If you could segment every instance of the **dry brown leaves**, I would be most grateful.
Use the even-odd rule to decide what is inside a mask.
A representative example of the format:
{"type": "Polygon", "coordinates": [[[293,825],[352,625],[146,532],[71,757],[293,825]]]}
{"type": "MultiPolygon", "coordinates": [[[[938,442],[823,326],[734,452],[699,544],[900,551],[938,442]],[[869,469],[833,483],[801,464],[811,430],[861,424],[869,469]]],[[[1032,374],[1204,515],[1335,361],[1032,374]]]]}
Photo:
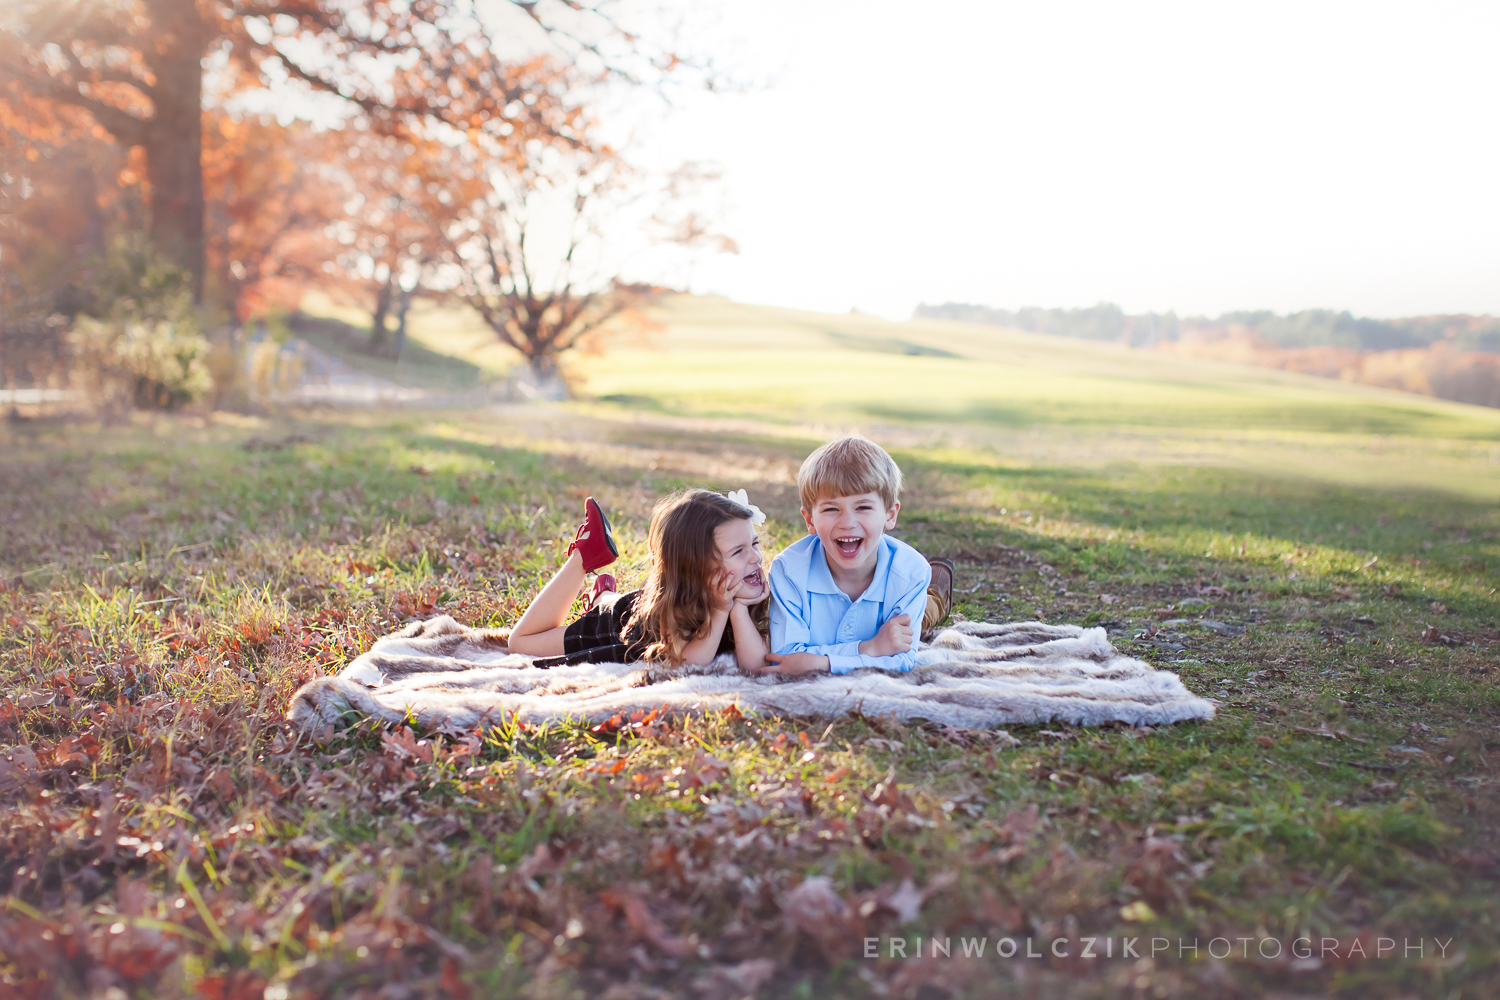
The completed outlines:
{"type": "Polygon", "coordinates": [[[1144,899],[1156,909],[1163,910],[1181,903],[1186,895],[1183,883],[1177,876],[1187,870],[1187,862],[1180,842],[1169,837],[1147,836],[1138,843],[1135,855],[1126,863],[1124,884],[1135,887],[1144,899]]]}

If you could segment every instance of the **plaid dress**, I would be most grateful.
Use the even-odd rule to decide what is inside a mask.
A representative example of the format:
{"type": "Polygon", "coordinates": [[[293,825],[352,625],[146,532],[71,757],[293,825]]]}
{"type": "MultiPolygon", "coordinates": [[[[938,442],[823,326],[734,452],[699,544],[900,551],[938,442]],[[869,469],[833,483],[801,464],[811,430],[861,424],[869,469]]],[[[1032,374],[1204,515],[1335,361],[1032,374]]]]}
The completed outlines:
{"type": "MultiPolygon", "coordinates": [[[[627,663],[642,660],[653,641],[639,623],[630,623],[627,636],[627,626],[641,591],[634,590],[625,593],[605,592],[595,606],[564,628],[564,655],[535,659],[532,665],[543,668],[586,663],[627,663]]],[[[715,655],[735,651],[732,625],[727,622],[715,655]]]]}

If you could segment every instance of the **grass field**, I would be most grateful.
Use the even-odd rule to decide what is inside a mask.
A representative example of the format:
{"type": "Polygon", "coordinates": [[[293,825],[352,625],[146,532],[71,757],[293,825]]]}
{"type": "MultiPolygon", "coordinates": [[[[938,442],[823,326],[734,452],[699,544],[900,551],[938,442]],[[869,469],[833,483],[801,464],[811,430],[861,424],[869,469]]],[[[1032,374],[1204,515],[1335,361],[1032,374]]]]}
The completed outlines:
{"type": "MultiPolygon", "coordinates": [[[[653,341],[574,362],[588,401],[468,413],[317,413],[141,419],[126,429],[42,424],[9,429],[0,456],[0,814],[0,982],[18,996],[583,996],[638,997],[1237,996],[1484,997],[1500,993],[1500,772],[1500,608],[1490,567],[1500,559],[1500,413],[1308,379],[951,324],[897,324],[690,300],[671,304],[653,341]],[[650,502],[676,485],[746,488],[768,512],[772,549],[798,537],[793,479],[799,459],[826,434],[857,426],[889,445],[910,478],[898,533],[924,551],[958,559],[961,615],[1103,624],[1120,647],[1174,671],[1221,705],[1215,721],[1153,730],[1011,727],[1010,736],[868,720],[658,719],[495,731],[479,742],[360,729],[320,746],[290,734],[280,719],[297,684],[338,667],[408,617],[442,610],[472,624],[510,623],[551,569],[588,493],[610,506],[625,546],[621,584],[639,583],[650,502]],[[963,957],[961,939],[988,939],[984,957],[963,957]],[[995,957],[1000,938],[1019,943],[1015,958],[995,957]],[[822,875],[830,892],[791,891],[822,875]]],[[[453,322],[414,333],[427,349],[463,356],[453,322]]]]}

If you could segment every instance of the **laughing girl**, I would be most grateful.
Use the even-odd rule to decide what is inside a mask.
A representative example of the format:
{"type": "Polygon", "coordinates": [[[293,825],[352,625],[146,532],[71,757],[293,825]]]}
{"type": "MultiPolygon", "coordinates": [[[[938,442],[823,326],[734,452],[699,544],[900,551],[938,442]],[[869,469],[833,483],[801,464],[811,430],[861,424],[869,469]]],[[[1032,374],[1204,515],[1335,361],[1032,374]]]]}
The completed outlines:
{"type": "Polygon", "coordinates": [[[659,501],[653,510],[649,538],[651,567],[643,589],[618,594],[612,574],[597,575],[588,612],[570,624],[563,623],[588,574],[613,563],[619,556],[607,518],[594,498],[586,500],[585,517],[569,550],[567,560],[532,602],[510,633],[509,650],[539,657],[536,666],[608,662],[658,661],[675,666],[704,666],[720,654],[733,651],[742,670],[765,666],[769,591],[756,526],[765,518],[740,489],[727,497],[704,489],[680,491],[659,501]]]}

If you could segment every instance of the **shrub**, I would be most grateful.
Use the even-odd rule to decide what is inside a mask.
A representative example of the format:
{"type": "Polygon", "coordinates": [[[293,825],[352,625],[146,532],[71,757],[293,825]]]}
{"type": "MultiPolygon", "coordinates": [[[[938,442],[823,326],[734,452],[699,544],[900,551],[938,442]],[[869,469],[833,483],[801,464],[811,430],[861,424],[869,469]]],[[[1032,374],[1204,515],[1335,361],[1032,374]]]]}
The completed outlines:
{"type": "Polygon", "coordinates": [[[176,410],[208,394],[214,383],[203,361],[210,347],[199,329],[189,298],[177,295],[170,301],[145,307],[132,300],[122,300],[104,320],[81,316],[75,321],[72,339],[79,370],[98,392],[99,402],[108,408],[126,405],[147,409],[176,410]]]}
{"type": "Polygon", "coordinates": [[[174,411],[203,397],[213,389],[213,380],[205,360],[211,347],[202,332],[185,273],[159,261],[148,248],[121,241],[113,247],[96,289],[96,306],[91,315],[76,316],[71,335],[75,369],[105,413],[118,413],[129,407],[174,411]]]}

